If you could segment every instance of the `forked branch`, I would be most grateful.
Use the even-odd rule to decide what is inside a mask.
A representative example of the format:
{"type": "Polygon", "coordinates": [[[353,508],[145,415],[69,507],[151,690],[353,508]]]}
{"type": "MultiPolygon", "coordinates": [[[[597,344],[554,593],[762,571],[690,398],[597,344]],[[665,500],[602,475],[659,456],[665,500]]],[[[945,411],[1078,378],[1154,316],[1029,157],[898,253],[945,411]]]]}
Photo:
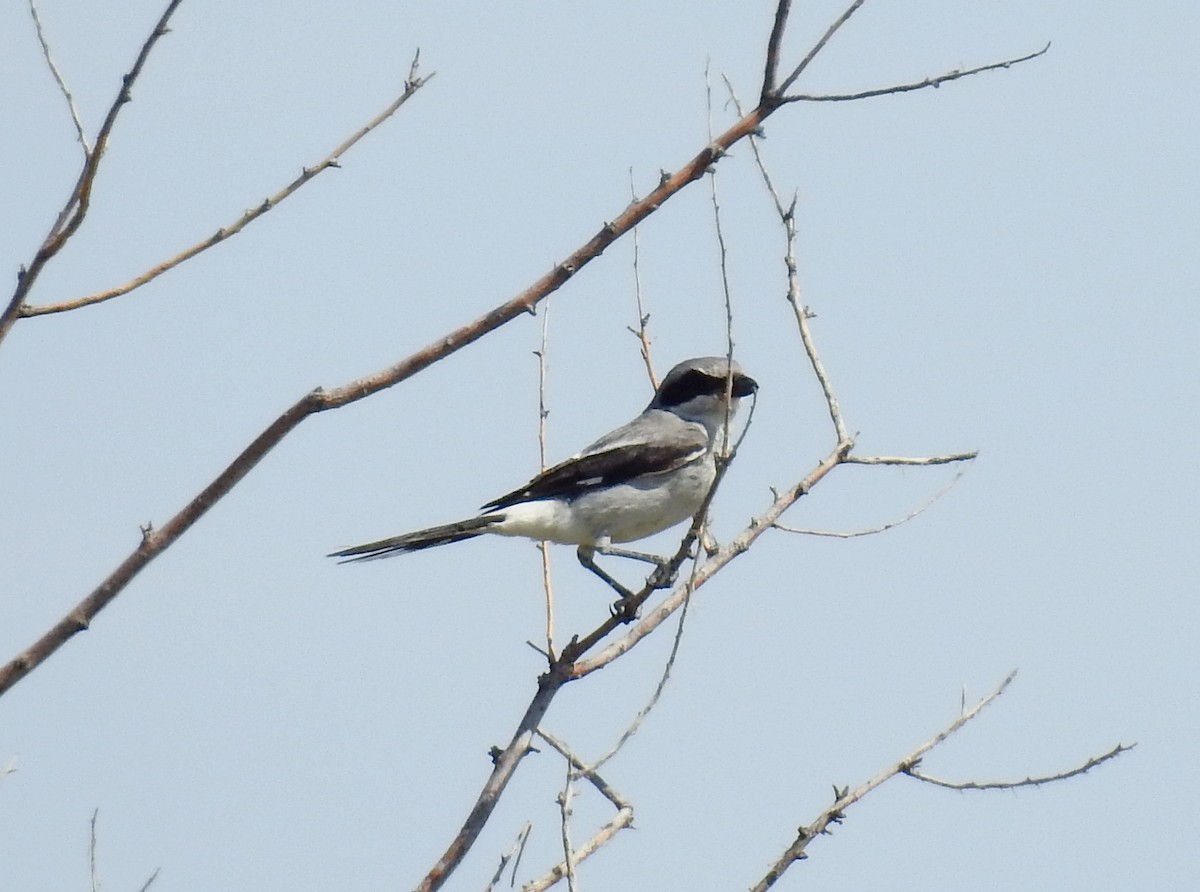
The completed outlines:
{"type": "Polygon", "coordinates": [[[215,231],[212,235],[153,267],[122,285],[75,299],[40,306],[24,305],[19,312],[22,317],[33,317],[64,312],[104,302],[129,293],[205,251],[239,233],[326,170],[339,167],[342,156],[361,140],[396,113],[410,98],[434,76],[435,72],[422,76],[418,75],[419,50],[413,60],[401,94],[381,112],[335,148],[324,158],[312,166],[302,168],[301,173],[286,186],[243,214],[234,222],[215,231]]]}
{"type": "MultiPolygon", "coordinates": [[[[997,688],[932,738],[869,780],[854,789],[834,787],[834,802],[820,813],[811,823],[800,827],[794,840],[757,883],[751,888],[751,892],[767,892],[791,866],[807,857],[807,849],[811,842],[820,836],[831,833],[831,826],[842,822],[848,808],[897,775],[908,775],[927,782],[934,782],[916,772],[916,768],[925,756],[977,716],[1007,690],[1017,674],[1015,669],[997,688]]],[[[1035,780],[1031,779],[1028,783],[1048,783],[1079,775],[1130,750],[1132,746],[1119,745],[1111,751],[1069,771],[1035,780]]],[[[968,785],[938,784],[956,789],[1010,789],[1023,783],[1014,784],[968,785]]]]}
{"type": "Polygon", "coordinates": [[[120,110],[130,101],[132,87],[140,75],[152,50],[159,40],[168,30],[168,23],[182,0],[171,0],[150,34],[144,42],[130,71],[123,76],[121,86],[103,121],[92,148],[86,152],[84,164],[71,194],[30,264],[19,271],[16,288],[6,308],[0,315],[0,343],[20,315],[25,299],[44,266],[60,251],[67,241],[77,230],[88,212],[91,194],[98,168],[120,110]]]}

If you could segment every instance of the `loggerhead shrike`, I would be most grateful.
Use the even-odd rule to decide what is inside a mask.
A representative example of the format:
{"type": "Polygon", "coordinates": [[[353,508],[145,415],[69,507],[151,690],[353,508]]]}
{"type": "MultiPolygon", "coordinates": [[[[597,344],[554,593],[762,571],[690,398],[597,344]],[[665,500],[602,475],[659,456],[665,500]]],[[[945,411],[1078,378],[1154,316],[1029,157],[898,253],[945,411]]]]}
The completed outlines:
{"type": "MultiPolygon", "coordinates": [[[[355,561],[373,560],[490,534],[577,545],[579,561],[626,598],[630,592],[593,562],[596,553],[633,558],[658,565],[660,576],[665,562],[656,556],[615,548],[611,545],[642,539],[695,516],[715,479],[715,456],[727,419],[731,418],[741,398],[755,394],[759,385],[726,357],[701,357],[680,362],[666,375],[647,408],[633,420],[607,434],[576,455],[540,473],[524,486],[484,505],[481,515],[454,523],[416,531],[338,551],[329,556],[355,561]]],[[[669,585],[669,580],[654,578],[654,585],[669,585]]]]}

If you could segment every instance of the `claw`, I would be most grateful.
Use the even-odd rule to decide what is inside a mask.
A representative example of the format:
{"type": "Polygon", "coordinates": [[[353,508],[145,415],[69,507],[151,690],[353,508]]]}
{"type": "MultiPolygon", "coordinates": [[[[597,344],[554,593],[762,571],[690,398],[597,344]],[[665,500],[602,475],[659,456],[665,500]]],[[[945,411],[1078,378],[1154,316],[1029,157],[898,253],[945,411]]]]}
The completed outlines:
{"type": "Polygon", "coordinates": [[[610,615],[624,623],[630,623],[636,621],[639,617],[638,606],[632,596],[620,598],[610,606],[610,615]]]}
{"type": "Polygon", "coordinates": [[[664,589],[673,587],[678,579],[678,570],[670,565],[670,562],[661,562],[648,578],[648,582],[654,589],[664,589]]]}

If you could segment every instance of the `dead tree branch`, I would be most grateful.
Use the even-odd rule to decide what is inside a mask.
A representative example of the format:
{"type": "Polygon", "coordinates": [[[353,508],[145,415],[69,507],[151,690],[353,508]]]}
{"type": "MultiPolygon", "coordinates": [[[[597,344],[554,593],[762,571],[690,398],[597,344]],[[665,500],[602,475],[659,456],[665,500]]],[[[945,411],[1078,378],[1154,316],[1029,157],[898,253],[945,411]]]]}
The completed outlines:
{"type": "Polygon", "coordinates": [[[74,99],[53,57],[36,4],[36,0],[29,0],[28,5],[42,53],[50,72],[66,102],[78,140],[83,148],[86,157],[91,152],[74,99]]]}
{"type": "Polygon", "coordinates": [[[595,772],[595,767],[589,767],[561,741],[541,728],[536,733],[567,760],[572,776],[587,780],[617,811],[616,815],[604,825],[584,844],[571,850],[570,863],[565,859],[540,878],[524,885],[521,892],[543,892],[563,878],[571,876],[573,867],[589,857],[610,841],[620,831],[632,825],[634,813],[631,803],[595,772]]]}
{"type": "Polygon", "coordinates": [[[929,77],[921,81],[845,94],[800,94],[783,97],[778,101],[786,103],[795,102],[843,102],[896,94],[929,88],[937,88],[944,84],[960,78],[995,70],[1006,69],[1018,64],[1040,57],[1049,51],[1051,45],[1049,41],[1042,49],[1025,55],[964,70],[954,70],[935,76],[929,77]]]}
{"type": "Polygon", "coordinates": [[[1083,764],[1068,770],[1054,774],[1027,778],[1017,781],[978,782],[974,781],[952,782],[933,777],[918,770],[919,763],[913,763],[903,772],[908,776],[922,782],[943,788],[962,791],[1010,790],[1025,787],[1035,787],[1064,780],[1084,774],[1096,767],[1134,749],[1137,743],[1129,745],[1119,744],[1110,751],[1099,756],[1090,758],[1083,764]]]}
{"type": "Polygon", "coordinates": [[[419,50],[412,62],[401,94],[381,112],[340,144],[324,158],[311,167],[304,167],[299,175],[285,187],[245,212],[234,222],[217,230],[212,235],[153,267],[120,286],[75,299],[41,306],[24,305],[19,313],[23,317],[34,317],[65,312],[101,303],[126,294],[152,281],[161,275],[239,233],[251,223],[263,216],[320,174],[331,168],[340,168],[340,160],[347,151],[396,113],[416,92],[435,76],[436,72],[423,76],[418,76],[419,50]]]}
{"type": "Polygon", "coordinates": [[[849,539],[882,533],[908,522],[923,513],[944,496],[961,478],[965,471],[960,471],[943,487],[914,509],[898,519],[864,529],[849,531],[833,531],[793,527],[779,523],[774,524],[775,528],[785,532],[820,537],[849,539]]]}
{"type": "Polygon", "coordinates": [[[141,73],[152,50],[162,36],[167,33],[169,20],[183,0],[171,0],[150,34],[144,42],[130,71],[123,76],[121,88],[109,109],[99,130],[92,149],[86,153],[83,167],[71,194],[30,264],[18,272],[16,288],[6,308],[0,315],[0,343],[4,339],[24,307],[25,299],[43,268],[62,248],[83,222],[89,209],[91,194],[98,168],[119,112],[132,98],[131,90],[141,73]]]}
{"type": "Polygon", "coordinates": [[[830,825],[842,822],[846,809],[895,776],[904,773],[924,756],[977,716],[984,709],[1005,692],[1017,674],[1015,669],[996,689],[931,739],[891,766],[853,790],[835,787],[834,803],[821,812],[813,822],[799,828],[795,839],[761,879],[752,887],[751,892],[766,892],[796,861],[804,859],[809,843],[819,835],[828,834],[830,825]]]}
{"type": "Polygon", "coordinates": [[[1015,669],[996,689],[931,739],[856,789],[834,787],[835,801],[811,823],[799,828],[795,839],[751,890],[751,892],[766,892],[795,863],[806,858],[808,845],[819,836],[831,834],[830,825],[841,823],[848,808],[897,775],[907,775],[923,781],[954,789],[1011,789],[1016,787],[1043,784],[1061,780],[1081,774],[1132,749],[1136,744],[1129,746],[1119,745],[1104,755],[1090,759],[1083,765],[1069,771],[1041,778],[1032,778],[1022,782],[989,784],[939,782],[918,773],[916,768],[927,754],[976,717],[1009,688],[1017,673],[1015,669]]]}

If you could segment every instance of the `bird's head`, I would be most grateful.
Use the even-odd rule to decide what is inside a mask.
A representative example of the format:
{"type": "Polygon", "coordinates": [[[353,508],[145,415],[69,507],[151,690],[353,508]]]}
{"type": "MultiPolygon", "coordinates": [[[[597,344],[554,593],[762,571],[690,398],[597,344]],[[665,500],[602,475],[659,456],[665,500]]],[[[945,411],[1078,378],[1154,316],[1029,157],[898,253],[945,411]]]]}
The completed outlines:
{"type": "Polygon", "coordinates": [[[700,357],[683,361],[671,369],[663,379],[648,408],[672,412],[685,420],[701,423],[708,429],[710,437],[715,438],[724,423],[736,410],[741,398],[755,394],[758,388],[757,382],[744,373],[739,364],[724,357],[700,357]],[[730,403],[725,402],[727,395],[732,398],[730,403]]]}

